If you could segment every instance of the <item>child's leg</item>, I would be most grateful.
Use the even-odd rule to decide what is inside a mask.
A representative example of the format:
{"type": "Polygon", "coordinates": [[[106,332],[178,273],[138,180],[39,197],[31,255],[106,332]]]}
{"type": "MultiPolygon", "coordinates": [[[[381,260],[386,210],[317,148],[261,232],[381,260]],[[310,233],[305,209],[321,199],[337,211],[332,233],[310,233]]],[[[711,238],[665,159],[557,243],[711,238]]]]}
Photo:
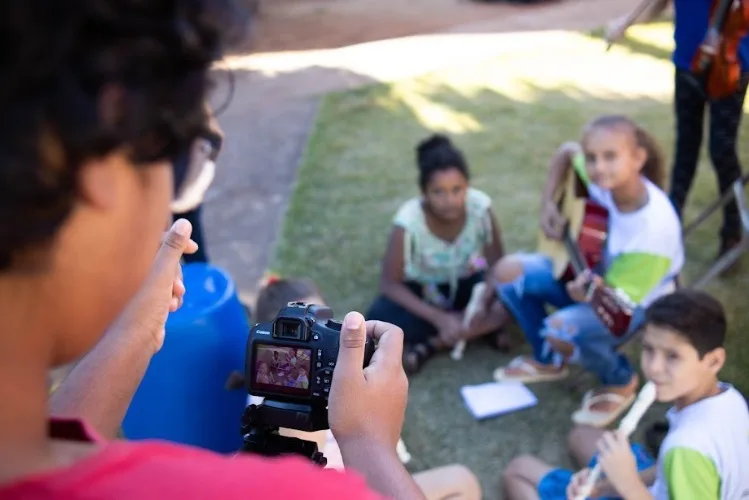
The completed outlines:
{"type": "Polygon", "coordinates": [[[568,450],[578,465],[581,469],[587,467],[590,462],[597,452],[597,444],[606,430],[588,426],[575,426],[567,437],[568,445],[568,450]]]}
{"type": "Polygon", "coordinates": [[[401,328],[404,333],[404,368],[407,373],[414,373],[418,371],[430,356],[434,353],[435,349],[433,340],[437,338],[438,332],[434,325],[408,311],[400,305],[381,295],[370,307],[366,315],[366,320],[378,320],[393,324],[401,328]]]}
{"type": "Polygon", "coordinates": [[[576,424],[605,427],[625,411],[633,402],[638,386],[638,378],[626,357],[616,350],[617,346],[637,330],[641,321],[642,311],[636,311],[630,331],[624,339],[618,339],[612,335],[589,304],[583,303],[567,307],[556,312],[546,320],[543,333],[554,355],[581,364],[586,370],[596,374],[604,387],[585,395],[582,408],[572,416],[576,424]]]}
{"type": "Polygon", "coordinates": [[[480,500],[482,497],[480,485],[476,477],[469,469],[462,465],[454,464],[421,472],[413,475],[413,478],[428,500],[440,500],[444,499],[467,500],[480,500]]]}
{"type": "MultiPolygon", "coordinates": [[[[539,488],[546,477],[555,470],[555,468],[535,457],[530,455],[522,455],[512,460],[505,469],[502,474],[502,490],[505,494],[500,497],[510,500],[540,500],[539,488]]],[[[560,500],[565,497],[562,490],[562,495],[558,497],[560,500]]]]}
{"type": "Polygon", "coordinates": [[[533,349],[533,359],[518,358],[512,365],[495,372],[495,378],[503,380],[520,380],[528,383],[563,376],[564,371],[559,363],[555,364],[543,338],[542,331],[547,314],[546,309],[547,304],[557,307],[564,307],[571,302],[563,285],[554,277],[550,260],[545,255],[522,255],[524,274],[511,283],[497,285],[497,291],[503,304],[513,315],[533,349]]]}

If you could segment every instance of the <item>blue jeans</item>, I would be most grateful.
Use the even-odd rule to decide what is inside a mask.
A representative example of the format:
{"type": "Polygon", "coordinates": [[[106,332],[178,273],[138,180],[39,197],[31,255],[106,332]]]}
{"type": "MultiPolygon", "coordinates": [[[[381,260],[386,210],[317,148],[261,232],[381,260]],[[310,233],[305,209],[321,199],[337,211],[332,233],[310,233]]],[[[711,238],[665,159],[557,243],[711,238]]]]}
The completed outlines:
{"type": "Polygon", "coordinates": [[[542,364],[559,366],[563,360],[561,354],[552,351],[546,339],[550,336],[574,345],[573,356],[566,361],[580,364],[585,369],[597,375],[603,385],[618,386],[629,384],[634,372],[627,358],[617,351],[617,347],[627,341],[642,326],[644,311],[640,308],[636,309],[628,331],[624,336],[617,338],[610,333],[589,304],[574,302],[568,295],[564,284],[554,278],[551,260],[542,254],[527,254],[522,256],[523,275],[513,282],[497,285],[497,294],[504,305],[511,313],[519,324],[532,348],[535,360],[542,364]],[[550,305],[558,309],[549,316],[546,308],[550,305]]]}

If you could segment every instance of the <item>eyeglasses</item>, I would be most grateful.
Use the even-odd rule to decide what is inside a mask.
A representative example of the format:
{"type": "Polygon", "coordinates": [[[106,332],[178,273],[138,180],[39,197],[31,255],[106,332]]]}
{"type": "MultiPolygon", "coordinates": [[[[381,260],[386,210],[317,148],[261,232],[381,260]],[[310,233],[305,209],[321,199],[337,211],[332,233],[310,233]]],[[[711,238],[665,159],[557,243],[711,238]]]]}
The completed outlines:
{"type": "Polygon", "coordinates": [[[209,138],[199,137],[192,144],[190,148],[180,153],[173,163],[174,197],[171,206],[173,213],[182,213],[195,208],[202,203],[203,199],[215,176],[215,159],[218,152],[209,138]]]}

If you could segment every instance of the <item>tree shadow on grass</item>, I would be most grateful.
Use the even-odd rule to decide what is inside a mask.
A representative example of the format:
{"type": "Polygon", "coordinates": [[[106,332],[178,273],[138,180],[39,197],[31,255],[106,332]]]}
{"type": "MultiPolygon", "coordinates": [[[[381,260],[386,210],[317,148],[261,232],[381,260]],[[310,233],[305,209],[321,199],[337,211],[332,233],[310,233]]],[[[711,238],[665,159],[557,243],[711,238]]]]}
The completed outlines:
{"type": "MultiPolygon", "coordinates": [[[[379,266],[393,214],[403,201],[417,194],[413,146],[433,130],[447,131],[468,157],[473,185],[491,194],[508,252],[535,249],[538,224],[539,195],[550,155],[564,141],[577,139],[583,123],[601,113],[626,113],[654,133],[668,153],[674,140],[670,103],[644,97],[633,99],[597,96],[575,88],[547,89],[526,81],[522,101],[487,86],[468,91],[423,78],[411,85],[377,86],[329,96],[321,110],[302,165],[275,258],[274,269],[286,275],[308,275],[322,287],[323,294],[339,316],[350,310],[364,311],[377,292],[379,266]]],[[[581,393],[571,393],[564,384],[539,384],[532,387],[540,402],[532,409],[477,423],[463,406],[459,391],[461,385],[488,382],[494,369],[510,359],[477,345],[469,347],[461,363],[442,355],[427,364],[423,372],[412,378],[404,439],[414,458],[413,471],[455,462],[463,463],[479,475],[487,499],[496,496],[499,473],[514,455],[531,452],[554,464],[571,465],[565,447],[565,437],[571,426],[570,416],[580,402],[581,393]]],[[[710,288],[724,303],[730,318],[729,363],[723,374],[740,388],[749,389],[745,368],[749,347],[738,338],[749,324],[749,315],[743,306],[748,277],[739,276],[714,283],[710,288]]],[[[717,244],[716,226],[700,228],[687,242],[688,278],[708,262],[717,244]]],[[[715,196],[715,182],[709,165],[703,160],[688,212],[692,215],[715,196]]],[[[664,407],[658,404],[649,414],[648,421],[661,417],[664,407]]],[[[529,352],[527,346],[518,346],[512,356],[529,352]]],[[[636,345],[629,350],[636,356],[636,345]]]]}

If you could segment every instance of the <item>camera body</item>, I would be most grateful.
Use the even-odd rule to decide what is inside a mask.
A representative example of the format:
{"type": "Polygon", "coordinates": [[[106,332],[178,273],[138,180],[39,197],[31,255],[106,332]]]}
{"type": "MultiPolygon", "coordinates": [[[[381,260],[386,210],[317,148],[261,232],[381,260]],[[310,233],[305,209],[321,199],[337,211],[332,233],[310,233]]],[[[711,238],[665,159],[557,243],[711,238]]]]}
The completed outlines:
{"type": "MultiPolygon", "coordinates": [[[[246,353],[245,376],[248,393],[254,396],[264,397],[266,401],[307,406],[314,412],[323,411],[327,417],[327,405],[338,354],[342,323],[333,319],[333,311],[329,307],[298,302],[291,302],[270,322],[257,324],[251,330],[248,340],[246,353]]],[[[374,340],[366,338],[364,368],[368,365],[374,352],[374,340]]]]}

